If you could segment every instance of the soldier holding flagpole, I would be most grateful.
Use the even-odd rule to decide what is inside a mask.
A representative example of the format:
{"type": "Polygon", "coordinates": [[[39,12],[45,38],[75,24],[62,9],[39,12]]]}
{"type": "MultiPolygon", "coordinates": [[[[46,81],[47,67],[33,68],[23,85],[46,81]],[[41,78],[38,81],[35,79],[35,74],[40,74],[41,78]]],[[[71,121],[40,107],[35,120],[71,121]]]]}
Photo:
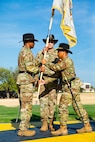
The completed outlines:
{"type": "MultiPolygon", "coordinates": [[[[48,122],[49,124],[49,129],[52,131],[54,131],[53,124],[54,113],[56,104],[56,100],[57,94],[56,95],[57,87],[57,79],[56,75],[57,76],[55,72],[49,69],[48,66],[45,66],[46,71],[45,74],[43,72],[43,77],[41,77],[45,80],[44,81],[45,84],[41,85],[40,88],[39,96],[40,102],[40,113],[41,117],[42,125],[40,129],[40,131],[47,131],[48,129],[48,122]]],[[[57,57],[57,52],[54,47],[54,46],[57,42],[59,40],[55,39],[55,38],[53,34],[49,34],[49,40],[47,46],[41,51],[37,54],[36,58],[37,66],[42,66],[41,62],[44,56],[44,52],[46,51],[47,52],[45,58],[48,63],[54,61],[57,57]]],[[[46,45],[47,38],[42,40],[46,45]]]]}
{"type": "MultiPolygon", "coordinates": [[[[62,76],[62,94],[59,102],[59,106],[60,124],[60,128],[58,130],[54,131],[51,132],[51,134],[56,136],[61,135],[66,135],[68,134],[67,123],[69,114],[68,107],[71,103],[75,111],[80,118],[84,125],[81,129],[77,129],[76,132],[79,133],[83,133],[92,132],[92,128],[90,124],[88,115],[85,109],[83,108],[80,97],[80,88],[82,84],[81,81],[76,75],[73,60],[68,57],[68,53],[72,53],[69,48],[69,45],[64,43],[60,43],[57,49],[58,51],[59,62],[55,64],[53,63],[49,63],[49,65],[47,61],[46,65],[53,71],[60,71],[62,76]]],[[[44,72],[45,74],[45,68],[42,68],[44,72]]],[[[43,64],[45,64],[45,60],[43,60],[43,64]]]]}
{"type": "Polygon", "coordinates": [[[37,42],[39,40],[35,39],[34,34],[30,33],[26,33],[24,34],[23,35],[23,46],[18,56],[18,65],[19,73],[17,77],[17,83],[16,81],[19,90],[19,94],[20,104],[21,105],[20,108],[20,114],[21,120],[19,125],[19,129],[17,133],[17,135],[22,136],[33,136],[37,133],[36,132],[35,130],[29,130],[30,124],[30,120],[32,116],[32,105],[33,97],[33,93],[35,89],[33,85],[35,83],[36,79],[33,75],[37,73],[38,73],[39,69],[36,65],[35,67],[35,60],[33,55],[31,51],[32,47],[33,49],[36,41],[37,42]]]}

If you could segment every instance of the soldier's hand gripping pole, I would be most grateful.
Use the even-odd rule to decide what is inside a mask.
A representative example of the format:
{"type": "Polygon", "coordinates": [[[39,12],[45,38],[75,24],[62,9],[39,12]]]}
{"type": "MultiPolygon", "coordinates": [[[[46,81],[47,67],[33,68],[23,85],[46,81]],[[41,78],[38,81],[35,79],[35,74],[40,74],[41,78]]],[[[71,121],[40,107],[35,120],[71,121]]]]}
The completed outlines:
{"type": "Polygon", "coordinates": [[[68,88],[69,89],[71,94],[73,98],[77,108],[80,116],[80,118],[83,122],[83,117],[79,108],[76,101],[75,97],[71,88],[71,86],[67,79],[66,75],[64,73],[65,78],[68,88]]]}
{"type": "MultiPolygon", "coordinates": [[[[49,36],[52,26],[54,13],[54,10],[52,10],[52,15],[51,16],[49,25],[47,38],[46,43],[46,47],[47,47],[49,40],[49,36]]],[[[40,86],[42,85],[39,84],[38,88],[37,99],[39,96],[40,90],[40,86]]],[[[43,74],[43,72],[41,72],[40,76],[40,80],[42,80],[43,74]]],[[[44,53],[44,60],[46,57],[46,50],[44,53]]],[[[42,66],[44,66],[43,64],[42,66]]]]}

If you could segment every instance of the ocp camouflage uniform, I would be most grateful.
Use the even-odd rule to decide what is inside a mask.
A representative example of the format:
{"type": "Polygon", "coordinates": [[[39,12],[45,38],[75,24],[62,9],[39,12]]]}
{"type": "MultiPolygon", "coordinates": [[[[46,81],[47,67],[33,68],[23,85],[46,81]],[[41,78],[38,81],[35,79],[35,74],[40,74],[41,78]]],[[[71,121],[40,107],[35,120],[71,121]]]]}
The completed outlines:
{"type": "MultiPolygon", "coordinates": [[[[56,97],[57,81],[57,76],[55,72],[55,71],[50,70],[47,65],[46,67],[45,65],[45,69],[46,69],[44,73],[43,74],[43,79],[44,79],[46,83],[45,85],[41,85],[40,94],[39,96],[40,100],[40,111],[41,119],[42,121],[47,120],[45,121],[50,121],[50,119],[53,119],[54,115],[56,101],[56,97]]],[[[55,60],[56,57],[57,59],[57,51],[53,48],[49,50],[46,54],[45,60],[49,63],[55,60]]],[[[37,54],[36,59],[36,60],[38,64],[38,66],[41,66],[41,62],[44,56],[43,52],[41,51],[37,54]]]]}
{"type": "Polygon", "coordinates": [[[35,65],[35,61],[32,53],[30,48],[24,46],[20,52],[19,54],[18,61],[19,73],[17,79],[17,84],[19,88],[20,92],[19,91],[19,95],[21,102],[21,121],[19,127],[20,130],[27,130],[29,127],[29,122],[32,115],[32,104],[33,96],[34,88],[33,84],[35,81],[35,76],[33,79],[33,75],[38,72],[38,68],[35,65]]]}
{"type": "Polygon", "coordinates": [[[88,115],[86,111],[83,107],[80,99],[80,87],[82,84],[79,78],[77,77],[76,77],[73,61],[68,57],[62,60],[60,60],[60,62],[56,64],[52,64],[52,63],[49,65],[52,70],[55,71],[61,71],[62,79],[62,95],[60,99],[59,106],[60,121],[60,125],[62,126],[66,126],[67,124],[69,112],[68,110],[68,106],[72,103],[72,105],[75,111],[79,117],[80,117],[84,124],[88,123],[89,121],[88,115]],[[73,97],[72,95],[69,88],[68,87],[68,82],[73,93],[73,97]]]}

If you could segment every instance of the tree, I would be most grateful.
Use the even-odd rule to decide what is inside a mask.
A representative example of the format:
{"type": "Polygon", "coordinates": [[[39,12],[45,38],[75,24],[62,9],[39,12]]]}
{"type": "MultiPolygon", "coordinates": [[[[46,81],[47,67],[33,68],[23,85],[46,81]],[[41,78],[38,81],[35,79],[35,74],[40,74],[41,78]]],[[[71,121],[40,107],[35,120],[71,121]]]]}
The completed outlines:
{"type": "Polygon", "coordinates": [[[16,77],[14,77],[13,72],[9,70],[4,68],[0,68],[0,90],[4,90],[6,92],[7,96],[8,99],[10,96],[10,92],[12,91],[16,91],[17,93],[16,79],[16,77]]]}

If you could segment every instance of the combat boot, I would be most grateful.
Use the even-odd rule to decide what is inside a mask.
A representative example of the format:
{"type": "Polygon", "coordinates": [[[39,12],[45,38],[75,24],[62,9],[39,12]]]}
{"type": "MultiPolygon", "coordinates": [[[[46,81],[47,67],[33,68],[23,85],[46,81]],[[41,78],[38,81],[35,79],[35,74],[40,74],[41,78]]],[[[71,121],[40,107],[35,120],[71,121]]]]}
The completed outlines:
{"type": "Polygon", "coordinates": [[[55,131],[54,127],[53,126],[53,119],[54,118],[50,119],[49,124],[49,128],[51,131],[55,131]]]}
{"type": "Polygon", "coordinates": [[[76,132],[79,133],[85,133],[92,132],[92,128],[90,124],[91,123],[86,123],[88,124],[84,124],[84,127],[80,129],[77,129],[76,132]]]}
{"type": "Polygon", "coordinates": [[[37,133],[33,130],[19,130],[17,134],[19,136],[33,136],[37,133]]]}
{"type": "Polygon", "coordinates": [[[65,126],[60,126],[60,128],[58,130],[54,131],[51,132],[52,135],[55,136],[67,135],[68,133],[67,127],[65,126]]]}
{"type": "Polygon", "coordinates": [[[48,130],[48,125],[46,120],[43,120],[42,123],[42,128],[41,126],[40,131],[44,131],[43,132],[48,130]]]}

